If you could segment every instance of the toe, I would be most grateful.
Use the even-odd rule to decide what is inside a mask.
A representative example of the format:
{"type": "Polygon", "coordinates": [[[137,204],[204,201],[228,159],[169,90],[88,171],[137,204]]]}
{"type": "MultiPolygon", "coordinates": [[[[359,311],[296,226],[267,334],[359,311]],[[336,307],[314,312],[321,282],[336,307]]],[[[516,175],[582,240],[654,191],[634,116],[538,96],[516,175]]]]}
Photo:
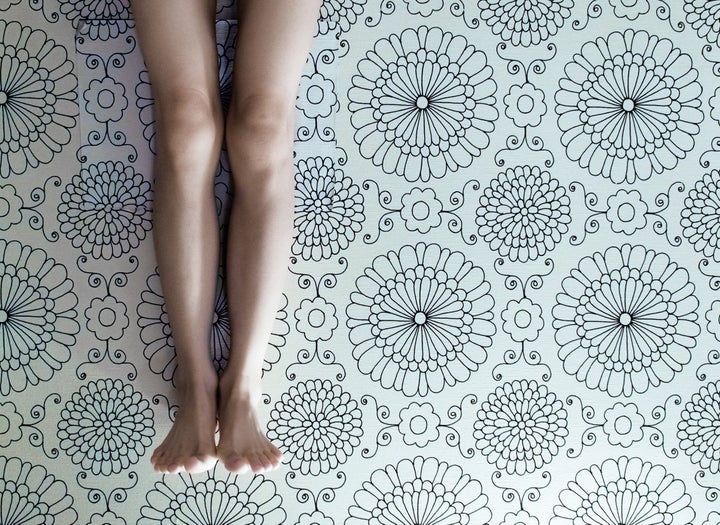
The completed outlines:
{"type": "Polygon", "coordinates": [[[277,465],[276,459],[275,458],[271,451],[265,451],[264,455],[266,460],[267,469],[270,470],[274,469],[277,465]]]}
{"type": "Polygon", "coordinates": [[[262,455],[256,453],[252,453],[249,458],[251,465],[252,470],[256,473],[259,473],[263,471],[265,467],[263,462],[262,455]]]}
{"type": "Polygon", "coordinates": [[[249,468],[249,463],[245,457],[237,454],[233,454],[229,456],[224,458],[223,461],[225,467],[228,471],[240,474],[245,472],[249,468]]]}

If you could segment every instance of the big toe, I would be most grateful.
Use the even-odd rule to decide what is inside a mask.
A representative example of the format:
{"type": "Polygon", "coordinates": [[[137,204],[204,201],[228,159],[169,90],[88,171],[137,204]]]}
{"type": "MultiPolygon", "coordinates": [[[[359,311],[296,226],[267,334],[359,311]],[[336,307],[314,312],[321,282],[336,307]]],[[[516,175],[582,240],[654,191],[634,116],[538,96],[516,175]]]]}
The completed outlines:
{"type": "Polygon", "coordinates": [[[211,469],[216,459],[212,456],[205,454],[200,454],[193,456],[189,457],[183,464],[185,471],[189,473],[198,473],[211,469]]]}
{"type": "Polygon", "coordinates": [[[250,467],[250,463],[244,455],[236,454],[232,454],[223,458],[223,462],[225,467],[228,471],[240,474],[246,472],[250,467]]]}

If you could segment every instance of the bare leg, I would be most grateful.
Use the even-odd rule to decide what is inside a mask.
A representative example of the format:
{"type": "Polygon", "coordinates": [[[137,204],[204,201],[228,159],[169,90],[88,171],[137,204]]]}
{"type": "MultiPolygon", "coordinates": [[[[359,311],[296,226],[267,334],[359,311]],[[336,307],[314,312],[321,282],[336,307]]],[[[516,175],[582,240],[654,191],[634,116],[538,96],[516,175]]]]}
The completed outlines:
{"type": "Polygon", "coordinates": [[[151,81],[157,130],[157,155],[154,166],[153,238],[159,271],[178,360],[176,382],[180,408],[170,432],[151,458],[157,472],[197,472],[211,468],[217,459],[215,447],[217,377],[210,358],[210,336],[219,251],[219,235],[213,188],[214,176],[222,143],[223,126],[219,92],[215,38],[215,0],[185,0],[161,1],[133,0],[132,8],[136,23],[136,32],[151,81]]]}
{"type": "Polygon", "coordinates": [[[227,469],[234,472],[261,472],[277,467],[282,454],[266,437],[257,417],[256,408],[261,392],[262,363],[286,277],[292,237],[294,186],[292,153],[296,98],[301,76],[311,48],[322,0],[245,0],[239,24],[233,78],[233,93],[225,130],[235,189],[229,224],[226,268],[232,341],[229,363],[220,381],[219,425],[220,431],[217,453],[227,469]]]}

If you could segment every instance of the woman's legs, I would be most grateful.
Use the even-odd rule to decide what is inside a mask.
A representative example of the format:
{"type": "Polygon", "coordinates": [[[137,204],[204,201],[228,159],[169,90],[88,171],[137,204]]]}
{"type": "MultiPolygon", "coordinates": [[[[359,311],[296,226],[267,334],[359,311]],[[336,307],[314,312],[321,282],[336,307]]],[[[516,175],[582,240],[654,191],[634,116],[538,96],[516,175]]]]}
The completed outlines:
{"type": "Polygon", "coordinates": [[[219,91],[215,31],[215,0],[180,0],[166,1],[132,0],[132,7],[136,25],[136,32],[150,79],[155,105],[157,155],[154,166],[153,241],[178,362],[177,384],[180,409],[170,432],[151,458],[156,470],[163,472],[191,471],[196,472],[212,467],[217,458],[215,447],[217,377],[210,358],[210,337],[219,255],[219,231],[214,196],[214,177],[222,144],[223,125],[219,91]]]}
{"type": "Polygon", "coordinates": [[[227,469],[234,472],[260,472],[276,467],[281,457],[280,451],[267,440],[257,418],[255,408],[261,392],[262,363],[286,277],[292,239],[294,202],[293,137],[295,126],[295,103],[301,76],[310,52],[322,0],[237,0],[243,2],[238,30],[233,78],[233,92],[225,129],[225,135],[234,183],[234,197],[229,221],[226,270],[232,346],[228,365],[220,381],[220,399],[219,412],[220,436],[217,453],[227,469]]]}

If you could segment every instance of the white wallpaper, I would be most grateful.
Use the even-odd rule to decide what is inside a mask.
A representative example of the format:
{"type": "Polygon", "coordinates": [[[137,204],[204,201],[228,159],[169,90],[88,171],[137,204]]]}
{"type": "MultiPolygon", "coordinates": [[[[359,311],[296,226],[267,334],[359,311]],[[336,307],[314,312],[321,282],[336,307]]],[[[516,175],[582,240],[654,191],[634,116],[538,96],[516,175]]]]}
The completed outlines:
{"type": "MultiPolygon", "coordinates": [[[[522,525],[720,525],[720,30],[720,0],[455,0],[325,0],[297,99],[295,233],[291,274],[265,355],[261,412],[268,436],[285,454],[282,466],[264,474],[231,475],[219,465],[204,474],[156,474],[148,457],[167,433],[177,409],[173,380],[177,365],[152,244],[154,126],[152,94],[127,0],[0,0],[0,525],[63,524],[522,525]]],[[[229,98],[236,29],[232,0],[220,0],[216,27],[224,111],[229,98]]],[[[216,368],[225,366],[230,348],[223,268],[219,268],[212,348],[216,368]]],[[[229,163],[223,150],[216,177],[217,211],[225,225],[232,189],[229,163]]]]}

